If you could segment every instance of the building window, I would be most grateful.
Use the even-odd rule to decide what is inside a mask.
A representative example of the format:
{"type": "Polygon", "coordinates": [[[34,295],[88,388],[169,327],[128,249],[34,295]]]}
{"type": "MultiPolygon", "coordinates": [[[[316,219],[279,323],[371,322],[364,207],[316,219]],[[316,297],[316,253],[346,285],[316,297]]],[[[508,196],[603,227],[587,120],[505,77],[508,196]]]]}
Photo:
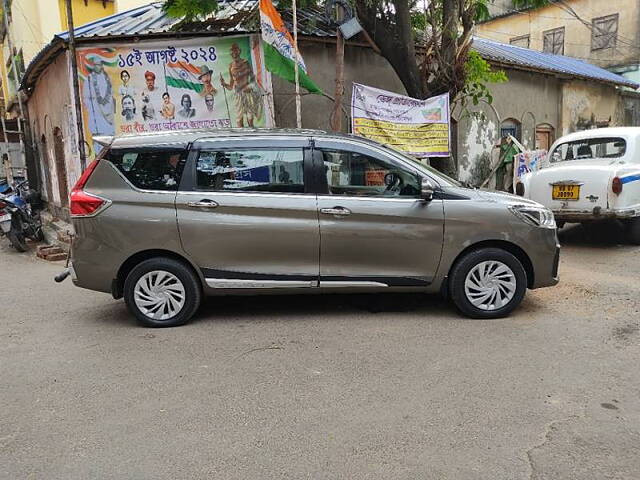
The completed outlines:
{"type": "Polygon", "coordinates": [[[550,53],[560,55],[564,55],[564,48],[565,28],[563,27],[550,30],[544,32],[543,36],[544,40],[543,45],[543,52],[550,53]]]}
{"type": "Polygon", "coordinates": [[[513,118],[509,118],[504,120],[501,124],[501,129],[500,133],[502,139],[510,135],[517,139],[515,140],[521,141],[521,125],[519,121],[513,118]]]}
{"type": "Polygon", "coordinates": [[[606,16],[592,19],[592,25],[591,48],[592,51],[611,48],[615,48],[617,38],[619,14],[616,14],[606,16]]]}
{"type": "Polygon", "coordinates": [[[522,36],[514,37],[510,39],[510,44],[516,46],[525,48],[529,48],[530,46],[530,36],[528,35],[524,35],[522,36]]]}

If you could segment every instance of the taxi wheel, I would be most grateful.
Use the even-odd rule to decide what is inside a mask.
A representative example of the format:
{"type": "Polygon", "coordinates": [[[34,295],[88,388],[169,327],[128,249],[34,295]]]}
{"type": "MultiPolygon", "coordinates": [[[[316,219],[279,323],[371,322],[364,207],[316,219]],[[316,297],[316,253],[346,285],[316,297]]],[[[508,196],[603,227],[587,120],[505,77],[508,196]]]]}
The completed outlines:
{"type": "Polygon", "coordinates": [[[636,245],[640,245],[640,217],[636,217],[627,221],[627,227],[628,237],[630,242],[636,245]]]}
{"type": "Polygon", "coordinates": [[[509,252],[498,248],[482,248],[468,253],[458,260],[451,270],[450,275],[450,291],[453,302],[459,311],[468,317],[481,319],[500,318],[509,315],[521,302],[526,292],[527,284],[527,276],[524,268],[519,260],[509,252]]]}

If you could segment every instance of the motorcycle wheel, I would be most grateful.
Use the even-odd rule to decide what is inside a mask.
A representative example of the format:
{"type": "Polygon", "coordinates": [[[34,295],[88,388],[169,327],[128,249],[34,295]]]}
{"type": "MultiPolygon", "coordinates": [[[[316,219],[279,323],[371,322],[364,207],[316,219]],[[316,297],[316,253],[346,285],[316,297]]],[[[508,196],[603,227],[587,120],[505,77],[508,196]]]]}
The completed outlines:
{"type": "Polygon", "coordinates": [[[12,228],[7,234],[7,236],[14,247],[17,251],[21,252],[25,252],[28,248],[26,243],[25,238],[22,232],[18,232],[12,228]]]}

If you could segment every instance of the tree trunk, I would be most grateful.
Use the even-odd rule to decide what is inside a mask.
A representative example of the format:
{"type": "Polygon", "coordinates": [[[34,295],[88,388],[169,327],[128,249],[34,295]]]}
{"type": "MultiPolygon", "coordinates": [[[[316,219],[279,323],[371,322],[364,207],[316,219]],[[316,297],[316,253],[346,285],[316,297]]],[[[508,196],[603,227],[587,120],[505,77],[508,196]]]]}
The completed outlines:
{"type": "Polygon", "coordinates": [[[380,48],[381,54],[390,64],[401,81],[408,95],[414,97],[420,98],[424,96],[423,86],[415,54],[415,47],[411,28],[408,0],[396,0],[396,21],[392,22],[383,16],[379,16],[375,3],[368,0],[356,0],[356,7],[359,19],[376,45],[380,48]],[[405,22],[402,28],[398,28],[399,21],[405,22]],[[398,4],[401,8],[398,13],[398,4]]]}
{"type": "Polygon", "coordinates": [[[404,67],[406,68],[405,73],[407,82],[411,89],[411,92],[407,91],[411,97],[418,98],[424,98],[424,84],[421,78],[415,51],[415,39],[413,33],[410,10],[408,0],[394,0],[394,4],[396,13],[396,27],[397,31],[399,48],[398,53],[400,57],[406,59],[404,67]]]}
{"type": "MultiPolygon", "coordinates": [[[[443,17],[442,45],[440,58],[442,62],[439,69],[452,73],[455,67],[457,50],[457,41],[459,30],[460,9],[459,0],[442,0],[443,6],[443,17]]],[[[451,74],[448,74],[443,77],[453,85],[455,80],[451,74]]]]}
{"type": "Polygon", "coordinates": [[[331,117],[330,125],[332,130],[338,132],[342,132],[342,100],[344,92],[344,54],[345,40],[339,28],[336,33],[336,64],[335,95],[334,108],[331,117]]]}

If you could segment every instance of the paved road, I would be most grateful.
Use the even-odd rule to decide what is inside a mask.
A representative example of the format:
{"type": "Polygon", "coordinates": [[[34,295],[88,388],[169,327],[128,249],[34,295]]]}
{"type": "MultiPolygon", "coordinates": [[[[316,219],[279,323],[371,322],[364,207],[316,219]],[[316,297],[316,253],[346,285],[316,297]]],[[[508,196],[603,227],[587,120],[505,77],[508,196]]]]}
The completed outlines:
{"type": "Polygon", "coordinates": [[[520,310],[508,320],[472,321],[459,318],[447,304],[437,298],[394,296],[271,297],[209,300],[193,323],[177,329],[152,330],[135,326],[121,301],[50,280],[61,267],[13,252],[0,240],[0,272],[4,283],[0,291],[0,478],[5,479],[440,479],[640,479],[640,248],[621,244],[615,224],[597,228],[567,227],[563,232],[562,283],[558,287],[529,293],[520,310]]]}

